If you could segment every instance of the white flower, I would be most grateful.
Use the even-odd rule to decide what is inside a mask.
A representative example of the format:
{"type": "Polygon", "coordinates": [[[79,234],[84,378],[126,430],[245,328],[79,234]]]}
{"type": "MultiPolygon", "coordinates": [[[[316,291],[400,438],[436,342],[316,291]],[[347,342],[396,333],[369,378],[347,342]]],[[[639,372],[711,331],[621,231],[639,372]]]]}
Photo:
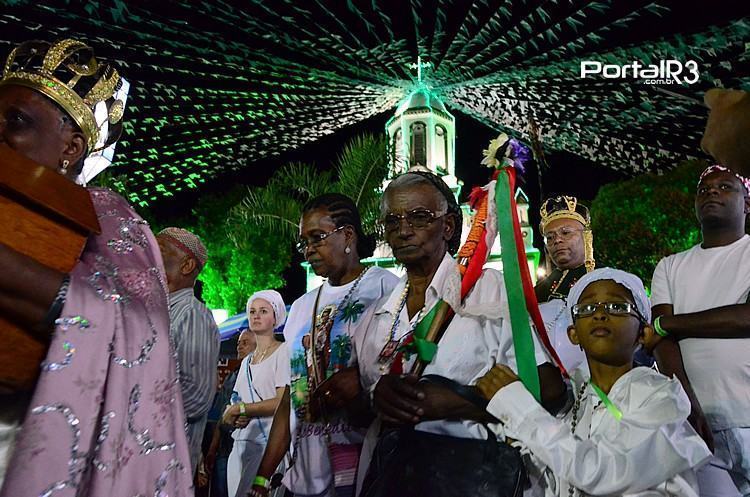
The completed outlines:
{"type": "Polygon", "coordinates": [[[496,157],[497,152],[502,146],[506,144],[509,139],[508,135],[502,132],[498,137],[491,141],[490,142],[487,149],[482,151],[484,158],[480,163],[486,165],[491,168],[499,167],[500,163],[496,157]]]}

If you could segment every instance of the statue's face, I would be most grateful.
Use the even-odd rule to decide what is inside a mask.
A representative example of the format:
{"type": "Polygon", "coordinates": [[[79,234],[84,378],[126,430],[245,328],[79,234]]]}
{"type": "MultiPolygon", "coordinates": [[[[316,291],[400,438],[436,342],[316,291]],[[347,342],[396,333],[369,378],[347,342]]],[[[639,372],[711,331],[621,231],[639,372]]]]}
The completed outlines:
{"type": "Polygon", "coordinates": [[[74,166],[80,159],[86,150],[86,142],[83,136],[53,101],[35,90],[20,85],[2,85],[0,89],[0,141],[24,156],[50,169],[59,170],[67,159],[69,166],[69,177],[75,177],[74,166]]]}
{"type": "Polygon", "coordinates": [[[750,120],[750,93],[744,91],[714,88],[705,93],[704,100],[710,111],[703,138],[701,142],[701,147],[721,164],[744,176],[750,176],[750,120]]]}

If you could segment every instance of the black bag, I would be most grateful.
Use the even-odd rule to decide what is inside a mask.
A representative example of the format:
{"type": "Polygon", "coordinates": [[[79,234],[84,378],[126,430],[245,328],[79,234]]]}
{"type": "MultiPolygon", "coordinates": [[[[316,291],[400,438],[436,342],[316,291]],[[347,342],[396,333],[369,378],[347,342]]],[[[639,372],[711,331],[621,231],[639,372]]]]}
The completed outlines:
{"type": "Polygon", "coordinates": [[[525,469],[519,451],[504,443],[497,442],[491,432],[489,440],[459,438],[407,429],[384,432],[375,450],[369,470],[364,482],[361,497],[521,497],[526,481],[525,469]]]}
{"type": "MultiPolygon", "coordinates": [[[[488,430],[488,439],[467,439],[429,433],[407,428],[383,432],[377,444],[359,497],[521,497],[527,481],[526,471],[519,450],[496,440],[495,435],[488,430]]],[[[471,390],[445,378],[429,375],[422,378],[446,386],[465,398],[479,405],[488,403],[471,390]]]]}

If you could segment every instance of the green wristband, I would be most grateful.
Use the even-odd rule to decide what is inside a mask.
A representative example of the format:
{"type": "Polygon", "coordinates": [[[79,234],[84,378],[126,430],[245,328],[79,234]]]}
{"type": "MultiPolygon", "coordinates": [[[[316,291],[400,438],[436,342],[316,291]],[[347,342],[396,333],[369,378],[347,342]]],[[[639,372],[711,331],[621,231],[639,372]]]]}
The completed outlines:
{"type": "Polygon", "coordinates": [[[662,316],[658,316],[654,321],[653,323],[653,327],[655,332],[662,337],[666,337],[669,335],[668,331],[663,328],[660,323],[660,320],[662,316]]]}
{"type": "Polygon", "coordinates": [[[253,485],[256,485],[262,487],[266,489],[270,489],[271,483],[269,479],[260,475],[258,475],[254,478],[253,483],[253,485]]]}

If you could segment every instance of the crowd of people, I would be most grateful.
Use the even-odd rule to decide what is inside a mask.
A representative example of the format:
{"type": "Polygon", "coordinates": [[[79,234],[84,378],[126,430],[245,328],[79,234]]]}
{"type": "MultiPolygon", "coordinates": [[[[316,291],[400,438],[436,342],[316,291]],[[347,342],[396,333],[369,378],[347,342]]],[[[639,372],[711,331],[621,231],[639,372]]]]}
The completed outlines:
{"type": "MultiPolygon", "coordinates": [[[[705,98],[711,110],[703,146],[724,165],[710,166],[696,179],[695,212],[701,227],[701,242],[689,250],[663,258],[655,268],[650,298],[639,277],[616,268],[596,268],[589,211],[572,196],[559,195],[542,203],[540,229],[553,271],[534,288],[550,344],[532,332],[530,358],[541,388],[534,394],[519,379],[520,359],[509,309],[509,289],[501,272],[487,268],[464,298],[457,252],[461,238],[462,212],[451,189],[436,174],[414,169],[392,179],[381,196],[383,238],[406,273],[399,278],[385,269],[364,265],[377,241],[365,231],[355,202],[334,192],[313,198],[302,210],[297,249],[324,283],[287,305],[275,289],[254,292],[247,301],[248,329],[239,335],[236,357],[242,361],[217,390],[218,329],[209,311],[194,294],[195,282],[210,256],[197,236],[182,228],[167,228],[155,236],[125,200],[105,188],[88,189],[102,232],[91,235],[74,270],[64,275],[0,243],[0,311],[49,347],[34,390],[4,393],[0,429],[0,496],[192,496],[199,473],[214,496],[229,497],[545,496],[750,497],[750,237],[744,231],[750,204],[750,155],[746,152],[750,96],[741,92],[713,90],[705,98]],[[212,405],[221,412],[220,422],[206,434],[207,415],[212,405]],[[426,340],[424,331],[437,322],[442,330],[438,344],[426,340]],[[283,325],[283,342],[274,332],[283,325]]],[[[86,158],[114,140],[122,114],[117,94],[119,75],[81,42],[23,43],[9,56],[0,84],[0,142],[74,182],[82,172],[86,158]]]]}

